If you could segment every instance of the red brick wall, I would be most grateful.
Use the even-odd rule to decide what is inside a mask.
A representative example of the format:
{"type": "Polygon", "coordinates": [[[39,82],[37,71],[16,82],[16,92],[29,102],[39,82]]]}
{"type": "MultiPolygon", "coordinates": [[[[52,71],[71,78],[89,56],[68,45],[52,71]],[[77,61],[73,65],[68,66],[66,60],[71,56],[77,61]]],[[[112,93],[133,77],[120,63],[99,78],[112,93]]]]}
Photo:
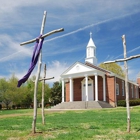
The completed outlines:
{"type": "Polygon", "coordinates": [[[81,82],[84,78],[85,77],[81,78],[73,79],[73,94],[74,92],[73,100],[76,101],[81,101],[82,99],[82,88],[81,90],[82,86],[81,88],[81,82]]]}
{"type": "MultiPolygon", "coordinates": [[[[121,79],[120,79],[116,77],[116,83],[115,82],[115,77],[112,77],[106,76],[106,98],[107,102],[114,106],[115,106],[115,105],[118,100],[125,100],[125,82],[124,83],[124,97],[122,94],[122,81],[125,81],[121,79]],[[116,84],[117,82],[119,85],[119,95],[116,95],[116,84]],[[116,99],[116,102],[115,101],[116,99]]],[[[81,81],[85,78],[83,77],[81,78],[73,79],[73,94],[74,92],[73,99],[75,101],[81,101],[82,99],[82,92],[81,81]]],[[[103,78],[100,76],[98,76],[98,99],[101,101],[103,101],[103,78]]],[[[129,83],[129,97],[130,99],[135,99],[136,97],[136,87],[137,86],[133,85],[133,98],[132,97],[132,90],[131,85],[133,84],[129,83]]],[[[66,84],[65,82],[66,88],[65,94],[66,96],[65,98],[67,103],[68,102],[70,101],[70,95],[69,82],[67,82],[66,84]]],[[[93,76],[89,77],[93,80],[93,88],[94,100],[95,98],[95,77],[93,76]]],[[[138,95],[138,97],[139,99],[140,95],[138,95]]],[[[140,82],[139,80],[138,82],[140,82]]]]}
{"type": "Polygon", "coordinates": [[[93,98],[95,101],[95,76],[90,76],[90,77],[93,81],[93,98]]]}
{"type": "Polygon", "coordinates": [[[115,107],[115,97],[116,99],[115,94],[115,77],[112,77],[106,76],[106,96],[107,102],[111,104],[111,105],[115,107]]]}
{"type": "Polygon", "coordinates": [[[131,100],[132,99],[136,99],[136,86],[131,84],[130,82],[129,84],[129,99],[131,100]],[[133,87],[133,98],[132,95],[132,85],[133,87]]]}
{"type": "MultiPolygon", "coordinates": [[[[125,81],[121,79],[117,78],[116,79],[116,83],[120,84],[119,85],[119,95],[116,95],[117,99],[117,101],[120,100],[125,100],[126,96],[125,89],[125,81]],[[122,81],[124,81],[124,97],[122,94],[122,81]]],[[[128,87],[129,99],[131,100],[132,99],[136,99],[137,95],[135,94],[137,94],[137,90],[136,86],[131,83],[128,83],[128,87]],[[133,88],[133,98],[132,95],[132,86],[133,88]]]]}
{"type": "Polygon", "coordinates": [[[98,76],[98,100],[103,101],[103,78],[100,76],[98,76]]]}
{"type": "MultiPolygon", "coordinates": [[[[82,91],[81,82],[84,78],[85,77],[81,78],[73,79],[73,93],[74,93],[73,97],[73,101],[81,101],[82,99],[82,91]]],[[[98,76],[98,99],[101,101],[103,101],[103,78],[100,76],[98,76]]],[[[70,100],[70,95],[69,82],[67,82],[66,84],[65,82],[66,88],[66,102],[69,102],[70,100]]],[[[93,95],[95,100],[95,77],[93,76],[89,77],[93,80],[93,95]]]]}

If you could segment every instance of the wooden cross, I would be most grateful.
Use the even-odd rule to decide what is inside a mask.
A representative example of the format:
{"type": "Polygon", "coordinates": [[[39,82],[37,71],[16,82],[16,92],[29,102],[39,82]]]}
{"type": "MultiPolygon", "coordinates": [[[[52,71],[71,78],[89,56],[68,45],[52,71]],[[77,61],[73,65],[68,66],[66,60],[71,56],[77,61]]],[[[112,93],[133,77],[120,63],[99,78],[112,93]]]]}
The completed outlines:
{"type": "Polygon", "coordinates": [[[54,79],[54,77],[48,78],[46,78],[46,63],[44,66],[44,76],[41,80],[40,78],[39,81],[42,81],[42,124],[45,124],[45,120],[44,109],[44,100],[45,86],[45,81],[47,80],[54,79]]]}
{"type": "Polygon", "coordinates": [[[117,60],[104,62],[105,64],[109,63],[120,62],[124,62],[125,74],[125,86],[126,96],[126,100],[127,114],[127,132],[130,132],[130,126],[131,128],[130,119],[130,113],[129,100],[128,85],[128,72],[127,61],[133,59],[140,57],[140,53],[139,55],[131,56],[128,58],[127,59],[126,46],[125,35],[122,36],[122,37],[124,52],[124,59],[119,59],[117,60]]]}
{"type": "MultiPolygon", "coordinates": [[[[38,83],[40,75],[41,68],[42,58],[42,51],[41,49],[39,58],[38,63],[38,68],[36,76],[35,84],[34,93],[34,113],[32,125],[32,133],[35,133],[36,124],[37,112],[37,95],[38,83]]],[[[44,28],[46,20],[46,11],[44,11],[43,20],[42,19],[42,24],[41,28],[40,33],[44,38],[54,33],[60,32],[65,30],[62,28],[55,30],[52,31],[48,33],[44,34],[44,28]]],[[[32,40],[27,41],[20,44],[20,45],[24,45],[32,43],[36,41],[36,39],[32,39],[32,40]]],[[[41,38],[40,39],[41,41],[41,38]]]]}

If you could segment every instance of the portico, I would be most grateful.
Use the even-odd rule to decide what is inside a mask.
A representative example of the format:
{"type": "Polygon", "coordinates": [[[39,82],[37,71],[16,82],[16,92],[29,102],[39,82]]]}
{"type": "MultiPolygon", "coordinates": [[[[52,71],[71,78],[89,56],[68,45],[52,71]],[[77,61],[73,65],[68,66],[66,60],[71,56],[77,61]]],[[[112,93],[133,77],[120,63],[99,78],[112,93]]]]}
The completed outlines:
{"type": "Polygon", "coordinates": [[[106,101],[106,91],[105,84],[106,86],[105,79],[105,73],[95,69],[91,68],[90,67],[85,65],[83,68],[83,65],[85,64],[78,62],[74,64],[71,69],[70,69],[61,75],[62,79],[62,102],[66,102],[81,101],[96,101],[100,100],[102,101],[106,101]],[[74,69],[78,66],[79,68],[79,72],[73,72],[73,68],[74,69]],[[87,69],[87,71],[82,71],[85,69],[87,69]],[[100,89],[100,90],[98,89],[99,87],[100,89]],[[81,73],[80,71],[81,68],[81,73]]]}

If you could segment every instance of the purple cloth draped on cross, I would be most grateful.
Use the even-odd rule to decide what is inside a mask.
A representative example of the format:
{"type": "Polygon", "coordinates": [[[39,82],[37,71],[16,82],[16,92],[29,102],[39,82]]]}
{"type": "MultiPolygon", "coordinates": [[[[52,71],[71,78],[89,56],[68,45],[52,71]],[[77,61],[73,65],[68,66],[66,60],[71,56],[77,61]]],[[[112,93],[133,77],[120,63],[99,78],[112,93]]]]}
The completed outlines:
{"type": "Polygon", "coordinates": [[[36,65],[39,57],[40,51],[41,51],[44,39],[43,37],[42,39],[41,36],[43,35],[40,35],[36,40],[36,44],[33,52],[32,59],[30,66],[30,67],[27,73],[23,78],[18,81],[18,83],[17,87],[19,87],[28,80],[28,79],[36,65]],[[39,39],[41,38],[41,41],[39,43],[39,39]]]}

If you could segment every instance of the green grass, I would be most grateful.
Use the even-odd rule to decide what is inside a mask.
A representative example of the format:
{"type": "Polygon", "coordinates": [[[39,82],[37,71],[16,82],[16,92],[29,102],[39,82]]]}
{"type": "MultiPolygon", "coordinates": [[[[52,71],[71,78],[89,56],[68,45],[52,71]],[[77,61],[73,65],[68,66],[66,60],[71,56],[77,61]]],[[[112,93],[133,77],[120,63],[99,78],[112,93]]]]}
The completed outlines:
{"type": "Polygon", "coordinates": [[[108,139],[113,140],[136,140],[140,139],[140,107],[133,107],[131,110],[131,132],[129,133],[126,132],[126,108],[101,109],[97,110],[90,110],[74,111],[52,112],[46,111],[45,116],[46,124],[44,125],[41,124],[41,113],[40,115],[41,110],[39,108],[38,111],[37,126],[36,128],[37,132],[35,135],[31,134],[32,129],[31,127],[32,121],[33,115],[32,117],[33,110],[15,110],[13,111],[9,110],[12,114],[8,113],[8,111],[1,111],[0,116],[3,116],[0,120],[0,140],[12,139],[17,140],[50,140],[54,139],[61,140],[102,140],[108,139]],[[12,116],[13,114],[17,114],[17,116],[12,116]]]}
{"type": "Polygon", "coordinates": [[[19,109],[15,110],[0,110],[0,117],[2,115],[6,115],[11,114],[9,115],[14,114],[22,114],[31,113],[32,111],[32,109],[19,109]]]}

